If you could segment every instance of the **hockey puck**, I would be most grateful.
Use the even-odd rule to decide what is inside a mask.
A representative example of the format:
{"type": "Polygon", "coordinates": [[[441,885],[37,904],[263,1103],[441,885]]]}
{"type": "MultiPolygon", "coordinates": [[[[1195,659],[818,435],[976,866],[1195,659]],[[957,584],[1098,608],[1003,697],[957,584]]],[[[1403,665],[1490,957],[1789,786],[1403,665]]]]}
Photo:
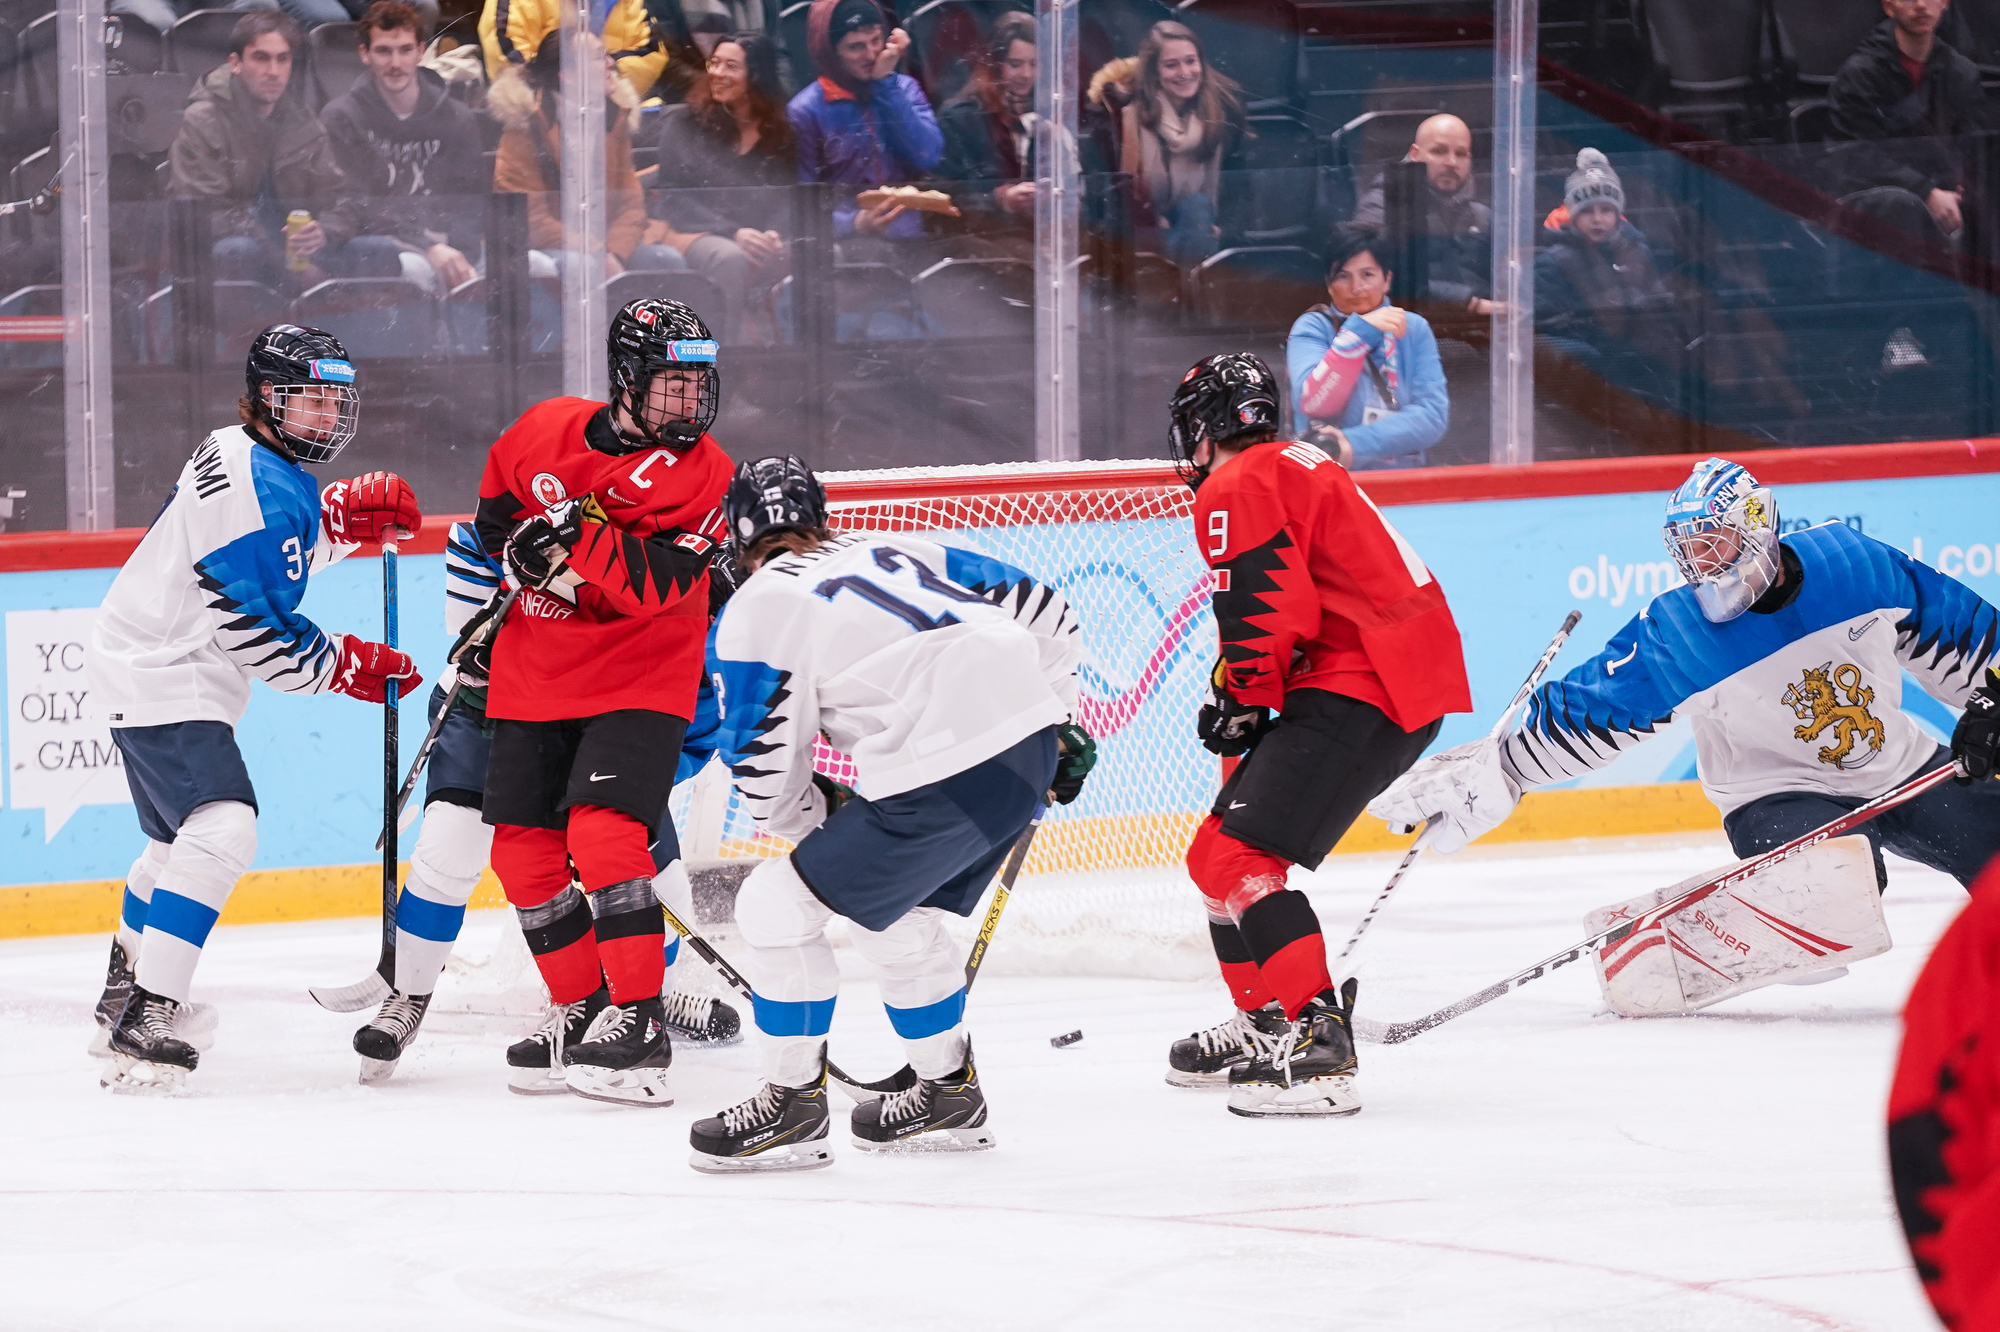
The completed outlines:
{"type": "Polygon", "coordinates": [[[1068,1033],[1050,1038],[1050,1043],[1053,1048],[1060,1049],[1065,1048],[1080,1042],[1083,1038],[1083,1032],[1079,1029],[1068,1033]]]}

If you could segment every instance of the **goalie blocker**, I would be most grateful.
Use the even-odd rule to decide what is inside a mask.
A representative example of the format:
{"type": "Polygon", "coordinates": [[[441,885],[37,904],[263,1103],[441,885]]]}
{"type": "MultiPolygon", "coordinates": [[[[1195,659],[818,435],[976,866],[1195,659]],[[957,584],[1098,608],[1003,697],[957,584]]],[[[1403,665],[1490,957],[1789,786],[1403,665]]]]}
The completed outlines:
{"type": "MultiPolygon", "coordinates": [[[[1868,838],[1853,834],[1824,842],[1690,903],[1594,953],[1598,979],[1609,1007],[1622,1017],[1688,1014],[1736,995],[1777,983],[1811,983],[1816,975],[1827,980],[1850,963],[1887,952],[1892,943],[1883,914],[1868,838]]],[[[1711,871],[1586,915],[1585,928],[1592,935],[1649,912],[1715,877],[1711,871]]]]}

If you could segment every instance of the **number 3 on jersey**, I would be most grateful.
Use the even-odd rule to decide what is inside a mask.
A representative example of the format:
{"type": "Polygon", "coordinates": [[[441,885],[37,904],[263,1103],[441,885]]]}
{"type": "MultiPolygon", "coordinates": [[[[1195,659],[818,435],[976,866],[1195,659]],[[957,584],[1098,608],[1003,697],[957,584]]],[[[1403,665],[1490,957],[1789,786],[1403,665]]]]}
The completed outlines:
{"type": "Polygon", "coordinates": [[[950,602],[986,604],[983,598],[948,581],[904,552],[888,547],[876,547],[871,553],[876,566],[895,577],[894,590],[862,575],[847,575],[822,581],[814,589],[816,595],[831,602],[843,590],[850,591],[909,624],[917,633],[962,623],[950,610],[950,602]]]}

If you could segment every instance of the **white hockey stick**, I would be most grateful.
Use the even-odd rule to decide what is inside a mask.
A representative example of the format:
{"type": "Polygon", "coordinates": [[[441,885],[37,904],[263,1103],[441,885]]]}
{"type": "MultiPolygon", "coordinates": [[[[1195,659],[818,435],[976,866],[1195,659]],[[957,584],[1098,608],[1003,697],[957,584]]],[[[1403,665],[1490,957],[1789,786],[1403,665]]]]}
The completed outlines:
{"type": "Polygon", "coordinates": [[[1949,761],[1790,842],[1718,872],[1688,890],[1635,917],[1599,932],[1571,947],[1436,1012],[1405,1022],[1381,1024],[1364,1020],[1356,1025],[1356,1034],[1377,1043],[1398,1044],[1472,1010],[1603,947],[1613,945],[1702,899],[1744,880],[1760,870],[1829,839],[1843,835],[1882,812],[1913,799],[1959,773],[1955,763],[1949,761]]]}
{"type": "MultiPolygon", "coordinates": [[[[1337,973],[1426,844],[1438,821],[1434,815],[1422,828],[1381,892],[1356,927],[1329,971],[1337,973]]],[[[1581,611],[1573,608],[1517,693],[1490,730],[1488,739],[1496,739],[1501,735],[1518,709],[1537,687],[1543,675],[1581,618],[1581,611]]]]}

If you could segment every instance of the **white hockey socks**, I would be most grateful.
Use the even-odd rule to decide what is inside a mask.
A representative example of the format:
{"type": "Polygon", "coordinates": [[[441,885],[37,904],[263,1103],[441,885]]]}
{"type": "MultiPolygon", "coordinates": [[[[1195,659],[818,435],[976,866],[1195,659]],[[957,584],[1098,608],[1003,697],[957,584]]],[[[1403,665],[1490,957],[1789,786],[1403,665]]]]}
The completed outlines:
{"type": "Polygon", "coordinates": [[[436,800],[426,807],[419,837],[412,852],[410,869],[398,901],[394,989],[409,995],[431,995],[460,932],[467,903],[488,860],[494,830],[476,809],[436,800]]]}
{"type": "Polygon", "coordinates": [[[765,1079],[780,1086],[805,1086],[820,1075],[820,1052],[830,1027],[838,989],[838,965],[824,931],[833,913],[810,892],[787,855],[760,863],[745,879],[737,895],[734,915],[744,941],[744,970],[753,990],[753,1014],[758,1031],[765,1079]]]}
{"type": "MultiPolygon", "coordinates": [[[[683,861],[676,859],[655,875],[652,885],[657,899],[683,923],[692,929],[695,921],[691,882],[683,861]]],[[[662,986],[662,995],[672,992],[675,968],[680,956],[682,941],[678,932],[669,926],[664,945],[664,961],[665,973],[662,986]]]]}
{"type": "Polygon", "coordinates": [[[155,887],[166,866],[170,849],[169,844],[149,839],[145,848],[129,869],[122,900],[116,934],[117,941],[124,947],[129,965],[136,963],[155,887]]]}
{"type": "Polygon", "coordinates": [[[179,826],[152,891],[136,966],[136,983],[149,992],[182,1002],[187,1001],[192,976],[208,936],[235,884],[253,860],[256,847],[256,814],[250,805],[234,801],[219,801],[199,806],[179,826]]]}
{"type": "Polygon", "coordinates": [[[965,995],[963,963],[944,928],[945,911],[920,906],[878,933],[850,923],[850,935],[858,951],[879,970],[881,992],[891,1024],[903,1040],[910,1065],[919,1076],[936,1081],[957,1071],[965,1063],[965,995]]]}

